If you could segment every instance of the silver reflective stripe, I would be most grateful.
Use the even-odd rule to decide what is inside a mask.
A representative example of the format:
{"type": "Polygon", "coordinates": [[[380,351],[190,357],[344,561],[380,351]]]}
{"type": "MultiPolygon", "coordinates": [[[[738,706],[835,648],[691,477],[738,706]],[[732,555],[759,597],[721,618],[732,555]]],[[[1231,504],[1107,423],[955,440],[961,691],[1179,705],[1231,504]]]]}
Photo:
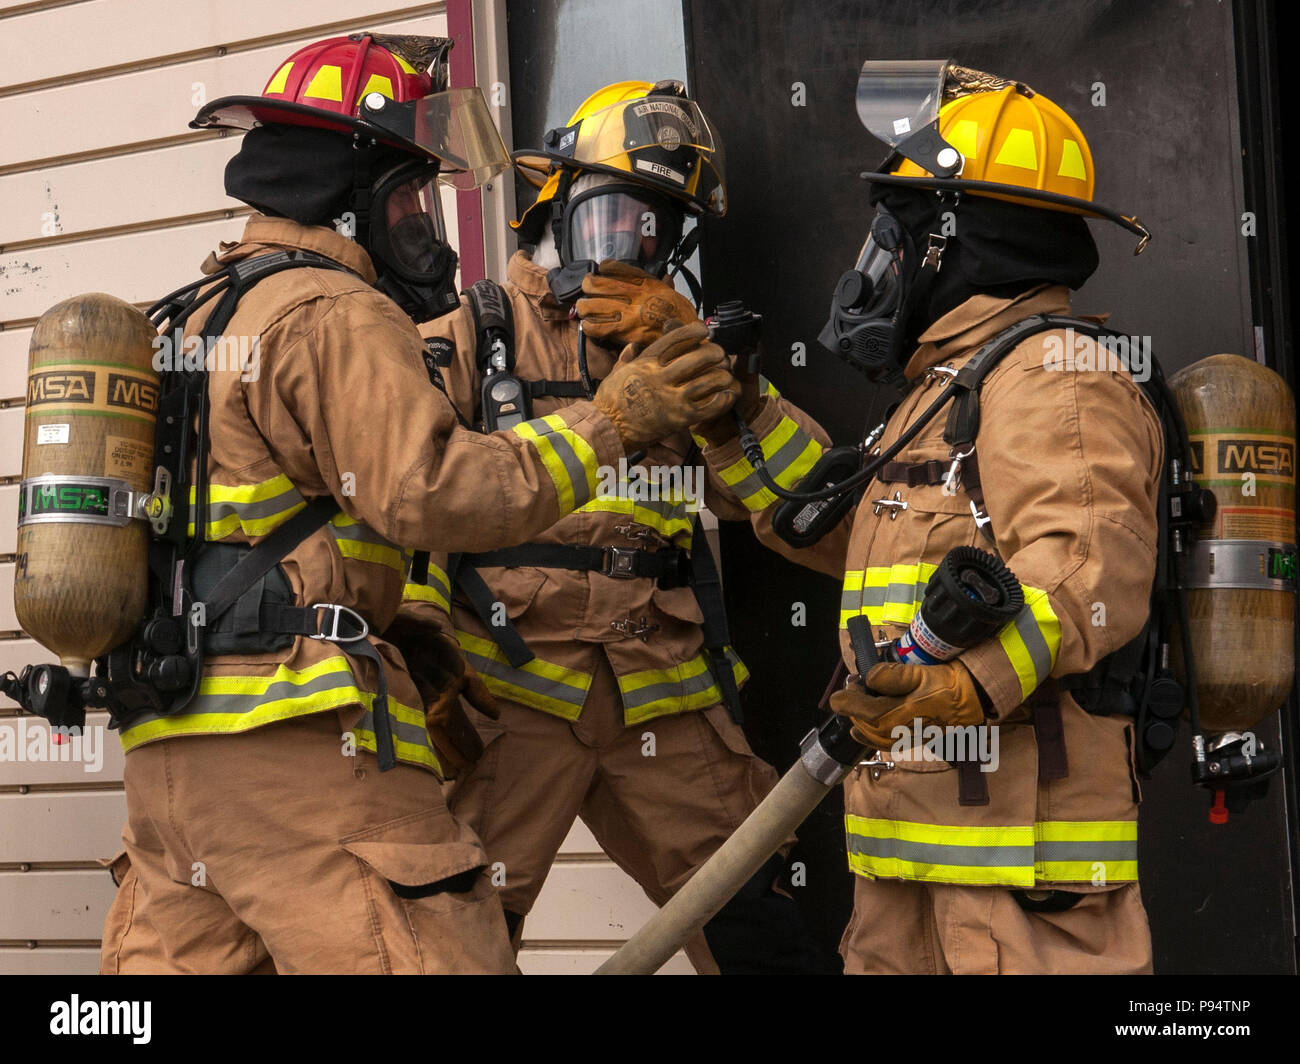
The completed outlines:
{"type": "Polygon", "coordinates": [[[1042,630],[1029,605],[1025,605],[1017,615],[1014,621],[1015,628],[1020,635],[1029,654],[1038,680],[1042,682],[1050,675],[1053,665],[1052,653],[1046,642],[1042,630]]]}
{"type": "Polygon", "coordinates": [[[587,691],[559,680],[550,679],[521,669],[514,669],[507,663],[483,656],[462,646],[462,652],[479,673],[526,690],[544,698],[561,702],[580,708],[585,702],[587,691]]]}
{"type": "MultiPolygon", "coordinates": [[[[319,674],[305,684],[288,681],[273,683],[263,691],[255,694],[199,694],[182,709],[171,715],[173,719],[178,717],[201,714],[245,714],[258,706],[284,699],[302,700],[328,691],[343,689],[357,690],[356,680],[350,671],[342,669],[319,674]]],[[[150,718],[145,716],[131,719],[131,727],[150,718]]]]}
{"type": "Polygon", "coordinates": [[[586,502],[591,498],[592,488],[588,480],[586,468],[565,436],[540,421],[534,421],[534,428],[540,427],[539,432],[551,445],[562,462],[570,480],[573,492],[575,507],[586,502]]]}
{"type": "Polygon", "coordinates": [[[889,838],[870,837],[850,832],[847,841],[849,854],[886,859],[895,859],[915,864],[935,865],[955,867],[1033,868],[1035,860],[1035,849],[1034,845],[1014,846],[971,846],[925,843],[889,838]]]}
{"type": "Polygon", "coordinates": [[[625,709],[631,711],[649,704],[669,699],[686,698],[706,691],[716,685],[711,670],[705,669],[695,676],[683,679],[652,684],[629,691],[622,692],[625,709]]]}
{"type": "MultiPolygon", "coordinates": [[[[390,713],[394,739],[410,745],[430,748],[431,744],[425,727],[402,721],[390,713]]],[[[369,732],[375,732],[373,710],[367,709],[364,714],[359,726],[363,730],[369,732]]]]}
{"type": "MultiPolygon", "coordinates": [[[[233,515],[244,525],[276,516],[299,504],[306,504],[303,496],[294,488],[279,495],[264,499],[248,502],[218,501],[209,503],[208,512],[209,524],[215,523],[226,517],[233,515]]],[[[191,507],[191,524],[197,516],[197,507],[191,507]]]]}
{"type": "Polygon", "coordinates": [[[1138,841],[1134,840],[1071,841],[1039,841],[1035,847],[1037,860],[1041,863],[1086,862],[1136,862],[1138,858],[1138,841]]]}

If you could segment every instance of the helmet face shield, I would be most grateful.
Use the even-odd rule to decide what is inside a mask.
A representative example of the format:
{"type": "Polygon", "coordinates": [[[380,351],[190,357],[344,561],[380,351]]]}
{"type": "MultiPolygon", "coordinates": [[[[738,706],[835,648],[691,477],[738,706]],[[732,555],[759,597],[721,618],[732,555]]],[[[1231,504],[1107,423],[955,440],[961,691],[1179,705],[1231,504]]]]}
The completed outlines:
{"type": "Polygon", "coordinates": [[[572,198],[566,207],[563,239],[560,244],[562,260],[567,264],[589,261],[597,264],[612,258],[637,267],[654,276],[662,276],[680,237],[683,219],[681,209],[670,204],[666,198],[634,186],[619,184],[601,186],[572,198]]]}
{"type": "Polygon", "coordinates": [[[510,159],[479,88],[468,87],[449,90],[402,103],[396,103],[377,92],[368,93],[361,102],[361,117],[390,136],[412,145],[442,163],[441,180],[461,190],[480,186],[510,166],[510,159]]]}
{"type": "Polygon", "coordinates": [[[945,78],[950,60],[891,60],[865,62],[860,73],[856,95],[856,107],[861,122],[871,134],[894,149],[915,132],[935,122],[942,106],[945,78]]]}

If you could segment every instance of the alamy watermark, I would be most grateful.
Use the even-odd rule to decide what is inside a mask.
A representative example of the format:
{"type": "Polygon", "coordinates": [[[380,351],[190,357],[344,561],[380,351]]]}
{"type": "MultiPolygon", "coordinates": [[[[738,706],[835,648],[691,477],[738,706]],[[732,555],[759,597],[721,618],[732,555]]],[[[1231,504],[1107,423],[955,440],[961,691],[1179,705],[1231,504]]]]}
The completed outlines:
{"type": "Polygon", "coordinates": [[[103,769],[105,726],[97,725],[51,728],[46,722],[19,716],[0,725],[0,763],[58,763],[81,764],[85,773],[98,773],[103,769]]]}
{"type": "Polygon", "coordinates": [[[899,725],[892,729],[890,735],[894,741],[889,756],[893,762],[939,760],[955,763],[961,761],[977,761],[982,772],[995,772],[1000,764],[999,745],[999,729],[996,725],[941,726],[933,723],[927,724],[919,716],[910,725],[899,725]]]}
{"type": "Polygon", "coordinates": [[[597,472],[596,497],[602,499],[627,499],[637,503],[658,503],[683,504],[687,512],[696,512],[700,509],[705,481],[705,470],[699,466],[629,466],[626,458],[621,458],[617,466],[599,466],[597,472]]]}
{"type": "Polygon", "coordinates": [[[169,333],[160,334],[152,340],[154,352],[152,364],[156,372],[238,372],[242,382],[256,382],[260,376],[260,335],[222,335],[211,339],[195,334],[185,338],[182,329],[178,328],[169,333]]]}
{"type": "Polygon", "coordinates": [[[1043,337],[1043,368],[1049,370],[1114,372],[1123,368],[1139,383],[1149,380],[1153,371],[1151,336],[1131,336],[1108,334],[1095,338],[1087,334],[1076,334],[1072,328],[1065,328],[1064,337],[1054,332],[1043,337]]]}

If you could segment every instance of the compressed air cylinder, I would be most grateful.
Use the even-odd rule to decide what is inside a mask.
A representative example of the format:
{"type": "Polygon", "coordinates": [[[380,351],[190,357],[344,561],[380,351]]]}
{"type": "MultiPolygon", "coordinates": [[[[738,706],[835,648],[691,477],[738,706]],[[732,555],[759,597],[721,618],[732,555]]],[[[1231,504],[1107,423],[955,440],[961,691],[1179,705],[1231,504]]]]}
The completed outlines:
{"type": "Polygon", "coordinates": [[[18,553],[14,594],[17,617],[24,630],[56,655],[72,675],[87,676],[91,661],[129,639],[146,608],[149,524],[133,515],[136,500],[151,489],[154,477],[154,435],[160,384],[153,363],[155,329],[138,309],[110,295],[94,293],[75,297],[50,308],[36,323],[30,344],[23,473],[19,503],[18,553]]]}
{"type": "MultiPolygon", "coordinates": [[[[1294,617],[1296,582],[1295,487],[1296,412],[1293,394],[1280,376],[1250,359],[1231,354],[1216,354],[1178,372],[1169,381],[1189,430],[1195,483],[1215,494],[1217,513],[1200,528],[1189,570],[1188,605],[1202,726],[1206,732],[1238,731],[1252,727],[1280,708],[1291,687],[1294,665],[1294,617]]],[[[1176,657],[1181,658],[1178,639],[1174,641],[1176,657]]]]}

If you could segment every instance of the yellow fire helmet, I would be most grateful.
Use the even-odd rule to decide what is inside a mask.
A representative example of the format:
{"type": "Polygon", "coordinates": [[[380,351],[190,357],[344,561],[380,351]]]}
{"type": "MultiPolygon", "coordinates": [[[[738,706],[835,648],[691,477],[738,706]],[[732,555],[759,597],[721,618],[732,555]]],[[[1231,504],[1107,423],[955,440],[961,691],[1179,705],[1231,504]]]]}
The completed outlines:
{"type": "Polygon", "coordinates": [[[1136,219],[1093,202],[1094,170],[1089,145],[1075,121],[1055,103],[1023,84],[955,65],[949,59],[864,62],[857,89],[857,110],[864,127],[893,150],[878,170],[861,175],[874,183],[901,185],[991,197],[1032,207],[1096,217],[1117,223],[1140,237],[1134,253],[1139,255],[1150,239],[1150,232],[1136,219]]]}
{"type": "Polygon", "coordinates": [[[690,214],[725,214],[725,192],[722,142],[699,106],[687,97],[681,82],[669,80],[657,82],[627,81],[610,84],[588,97],[565,125],[546,132],[542,150],[515,152],[515,165],[522,176],[540,190],[534,202],[513,225],[525,242],[536,244],[555,206],[561,206],[573,179],[583,171],[609,173],[683,201],[690,214]]]}

